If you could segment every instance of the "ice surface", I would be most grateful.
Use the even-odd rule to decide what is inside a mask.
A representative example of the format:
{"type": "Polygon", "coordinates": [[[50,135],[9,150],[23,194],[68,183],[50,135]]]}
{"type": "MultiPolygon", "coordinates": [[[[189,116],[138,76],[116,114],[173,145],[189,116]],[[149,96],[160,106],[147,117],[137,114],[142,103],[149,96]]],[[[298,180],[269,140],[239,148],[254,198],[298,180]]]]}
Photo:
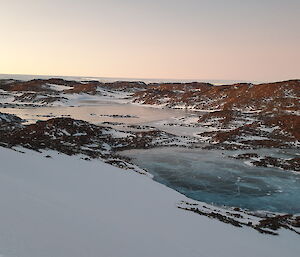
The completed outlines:
{"type": "MultiPolygon", "coordinates": [[[[164,148],[160,149],[140,150],[131,150],[123,152],[126,156],[134,158],[134,162],[154,175],[154,179],[184,194],[193,199],[222,206],[223,205],[246,208],[252,210],[261,210],[286,213],[300,213],[300,174],[285,171],[275,168],[268,168],[251,166],[250,168],[248,163],[226,157],[229,153],[225,151],[193,149],[179,149],[164,148]]],[[[272,150],[268,149],[270,155],[272,150]]]]}

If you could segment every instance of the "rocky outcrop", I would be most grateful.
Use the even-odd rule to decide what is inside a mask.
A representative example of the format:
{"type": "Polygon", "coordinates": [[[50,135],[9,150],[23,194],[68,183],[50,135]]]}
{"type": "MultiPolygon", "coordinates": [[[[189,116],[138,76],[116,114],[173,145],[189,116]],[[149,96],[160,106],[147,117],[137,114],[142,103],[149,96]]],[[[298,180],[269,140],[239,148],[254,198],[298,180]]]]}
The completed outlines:
{"type": "MultiPolygon", "coordinates": [[[[143,91],[135,93],[134,97],[134,101],[146,104],[157,105],[173,108],[185,108],[195,110],[200,110],[199,115],[198,126],[208,130],[197,135],[212,144],[207,148],[232,149],[245,149],[265,147],[286,148],[300,148],[300,80],[291,80],[282,82],[259,84],[244,83],[229,85],[215,86],[205,83],[196,83],[156,84],[143,91]]],[[[197,124],[192,125],[197,127],[197,124]]]]}
{"type": "Polygon", "coordinates": [[[5,113],[1,113],[0,111],[0,123],[5,124],[6,122],[6,124],[10,123],[15,124],[20,124],[23,120],[17,116],[12,114],[5,113]]]}
{"type": "Polygon", "coordinates": [[[260,213],[252,212],[238,208],[234,208],[224,209],[213,206],[205,205],[201,205],[197,203],[191,203],[183,201],[176,206],[180,209],[193,212],[197,214],[211,218],[216,219],[224,223],[230,224],[236,227],[243,227],[245,226],[250,227],[263,234],[275,235],[279,235],[279,230],[283,228],[290,230],[300,235],[300,216],[287,214],[260,213]]]}
{"type": "Polygon", "coordinates": [[[155,104],[159,105],[163,104],[168,107],[176,107],[178,106],[196,109],[213,110],[232,110],[255,111],[269,111],[284,110],[295,111],[299,110],[300,86],[300,80],[291,80],[282,82],[259,84],[256,85],[252,84],[244,83],[229,85],[215,86],[205,83],[193,83],[171,84],[158,84],[148,88],[141,92],[137,92],[134,96],[135,101],[138,102],[148,104],[155,104]]]}
{"type": "Polygon", "coordinates": [[[54,79],[49,79],[45,80],[41,79],[36,79],[28,81],[14,81],[8,84],[4,85],[0,83],[0,88],[6,91],[11,91],[24,92],[28,91],[35,92],[54,92],[56,91],[50,88],[52,87],[48,87],[44,85],[51,84],[53,84],[67,86],[73,86],[77,84],[78,82],[73,81],[69,81],[61,79],[57,79],[53,78],[54,79]]]}
{"type": "Polygon", "coordinates": [[[114,82],[103,83],[98,81],[74,81],[55,78],[49,79],[35,79],[27,81],[11,80],[0,80],[0,89],[5,91],[28,92],[38,92],[36,93],[45,92],[56,92],[56,90],[46,85],[55,85],[64,86],[67,88],[62,92],[69,93],[81,93],[96,94],[98,87],[102,87],[108,89],[123,91],[123,90],[128,91],[145,89],[147,85],[143,82],[120,81],[114,82]]]}
{"type": "Polygon", "coordinates": [[[0,145],[11,148],[16,146],[20,146],[37,151],[42,150],[55,150],[70,155],[83,154],[91,158],[99,158],[106,159],[117,158],[116,151],[131,149],[144,149],[159,146],[189,145],[188,140],[159,130],[152,130],[136,132],[127,132],[114,129],[110,127],[94,125],[81,120],[76,120],[69,118],[54,118],[44,121],[39,121],[33,124],[27,125],[20,125],[21,120],[12,115],[1,114],[0,117],[9,117],[11,126],[9,128],[6,124],[0,132],[0,145]]]}
{"type": "Polygon", "coordinates": [[[300,124],[300,116],[289,114],[280,114],[274,115],[266,114],[252,115],[242,114],[234,111],[220,111],[206,114],[199,118],[199,124],[206,124],[201,122],[214,121],[215,122],[214,127],[221,129],[218,130],[200,133],[199,136],[210,138],[207,140],[214,144],[208,147],[231,149],[240,149],[271,148],[299,148],[300,136],[299,138],[300,124]]]}
{"type": "Polygon", "coordinates": [[[58,101],[60,102],[68,100],[67,98],[54,93],[49,94],[43,93],[38,93],[26,92],[21,95],[17,96],[15,96],[14,101],[15,102],[35,103],[47,104],[52,103],[58,101]]]}

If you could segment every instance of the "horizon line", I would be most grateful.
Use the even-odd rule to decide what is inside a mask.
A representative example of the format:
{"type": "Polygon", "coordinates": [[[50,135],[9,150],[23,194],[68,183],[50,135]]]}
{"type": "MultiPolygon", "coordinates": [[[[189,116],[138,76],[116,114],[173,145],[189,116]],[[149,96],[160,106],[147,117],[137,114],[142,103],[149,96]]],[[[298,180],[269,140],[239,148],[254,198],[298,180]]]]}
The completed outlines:
{"type": "MultiPolygon", "coordinates": [[[[80,79],[85,79],[89,80],[94,79],[99,81],[101,80],[111,80],[106,82],[126,81],[130,82],[131,81],[141,81],[145,83],[149,82],[150,83],[171,83],[198,82],[198,83],[202,82],[214,84],[214,83],[218,84],[219,83],[223,84],[224,83],[245,83],[258,84],[271,83],[287,81],[294,80],[300,80],[300,78],[292,78],[276,80],[264,80],[256,81],[258,80],[228,79],[187,79],[165,78],[142,78],[134,77],[136,78],[128,77],[106,77],[94,76],[72,75],[60,75],[38,74],[33,74],[11,73],[0,73],[0,75],[0,79],[6,79],[1,77],[2,76],[27,76],[33,78],[28,78],[28,80],[39,79],[34,77],[39,77],[58,78],[73,78],[73,80],[84,81],[80,79]]],[[[19,80],[27,80],[23,79],[19,78],[19,80]]]]}
{"type": "Polygon", "coordinates": [[[164,81],[165,83],[170,82],[177,82],[175,81],[182,82],[186,81],[191,82],[210,82],[208,81],[217,82],[225,82],[246,83],[268,83],[281,81],[292,80],[296,79],[297,78],[292,79],[276,80],[267,81],[267,80],[262,81],[262,80],[258,81],[256,80],[234,79],[207,79],[201,78],[203,79],[197,78],[198,79],[192,78],[150,78],[128,77],[124,77],[120,76],[114,77],[107,76],[102,76],[74,75],[69,75],[39,74],[35,74],[13,73],[0,73],[0,76],[18,76],[45,77],[49,77],[53,78],[58,77],[81,78],[104,79],[112,80],[117,79],[123,79],[128,81],[131,80],[138,81],[142,81],[144,82],[145,80],[152,81],[150,80],[157,81],[164,81]]]}

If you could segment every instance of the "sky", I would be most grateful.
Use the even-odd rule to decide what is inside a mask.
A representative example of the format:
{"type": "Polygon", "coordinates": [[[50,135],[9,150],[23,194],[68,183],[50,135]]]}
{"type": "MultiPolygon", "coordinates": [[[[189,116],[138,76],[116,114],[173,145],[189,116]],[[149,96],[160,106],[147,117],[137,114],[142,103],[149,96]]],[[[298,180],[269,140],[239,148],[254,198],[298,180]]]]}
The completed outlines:
{"type": "Polygon", "coordinates": [[[26,74],[137,78],[242,80],[257,81],[273,81],[300,78],[300,0],[150,0],[18,0],[0,0],[0,74],[26,74]]]}

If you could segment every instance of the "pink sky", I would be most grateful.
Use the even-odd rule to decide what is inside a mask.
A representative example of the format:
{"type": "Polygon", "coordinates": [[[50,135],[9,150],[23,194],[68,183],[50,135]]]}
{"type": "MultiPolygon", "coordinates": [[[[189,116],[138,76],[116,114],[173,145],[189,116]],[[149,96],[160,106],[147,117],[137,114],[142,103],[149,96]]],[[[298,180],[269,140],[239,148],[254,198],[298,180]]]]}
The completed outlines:
{"type": "Polygon", "coordinates": [[[147,1],[139,0],[105,0],[101,1],[57,0],[48,1],[42,0],[0,0],[0,29],[1,33],[0,48],[0,73],[91,76],[112,77],[190,79],[216,79],[264,81],[300,78],[300,1],[296,0],[255,0],[249,1],[227,0],[189,0],[185,1],[157,0],[147,1]]]}

